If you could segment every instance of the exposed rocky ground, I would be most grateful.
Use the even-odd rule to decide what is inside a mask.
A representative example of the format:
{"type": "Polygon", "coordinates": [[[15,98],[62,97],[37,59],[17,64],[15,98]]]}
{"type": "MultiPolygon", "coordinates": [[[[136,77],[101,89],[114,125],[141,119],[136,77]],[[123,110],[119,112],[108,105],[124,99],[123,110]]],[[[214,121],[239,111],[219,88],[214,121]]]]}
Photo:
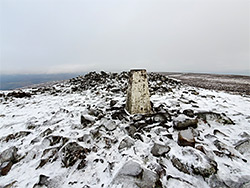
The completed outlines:
{"type": "Polygon", "coordinates": [[[126,72],[118,73],[92,72],[84,76],[74,78],[64,82],[48,86],[12,91],[0,92],[0,187],[48,187],[115,188],[146,188],[199,187],[245,188],[250,187],[250,97],[192,87],[160,74],[152,73],[148,74],[153,113],[149,115],[128,115],[124,109],[128,76],[126,72]]]}

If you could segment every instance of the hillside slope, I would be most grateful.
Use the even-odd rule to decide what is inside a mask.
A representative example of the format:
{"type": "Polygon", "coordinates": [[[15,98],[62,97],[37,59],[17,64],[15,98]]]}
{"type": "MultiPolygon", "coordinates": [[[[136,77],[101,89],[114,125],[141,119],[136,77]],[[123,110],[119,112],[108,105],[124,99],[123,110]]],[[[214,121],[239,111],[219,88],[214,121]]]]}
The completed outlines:
{"type": "Polygon", "coordinates": [[[108,188],[122,187],[126,188],[177,187],[216,187],[245,188],[250,186],[250,100],[249,96],[234,95],[222,92],[192,87],[162,75],[154,73],[149,74],[149,85],[154,113],[149,115],[129,115],[124,110],[128,76],[126,72],[118,73],[92,72],[82,77],[77,77],[53,86],[27,89],[20,91],[6,91],[1,93],[0,98],[0,187],[62,187],[97,188],[104,187],[108,188]]]}

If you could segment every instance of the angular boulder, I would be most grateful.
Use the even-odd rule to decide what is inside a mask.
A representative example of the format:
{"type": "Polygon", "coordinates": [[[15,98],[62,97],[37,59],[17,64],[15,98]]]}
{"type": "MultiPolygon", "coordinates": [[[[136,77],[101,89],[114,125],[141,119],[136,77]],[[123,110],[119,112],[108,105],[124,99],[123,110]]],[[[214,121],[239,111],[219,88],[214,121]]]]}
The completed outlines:
{"type": "Polygon", "coordinates": [[[10,170],[13,164],[17,162],[18,161],[17,148],[14,146],[11,147],[3,151],[0,155],[0,174],[3,175],[7,175],[7,174],[10,170]]]}
{"type": "Polygon", "coordinates": [[[81,160],[79,168],[82,164],[86,164],[85,163],[86,154],[90,151],[86,148],[84,148],[77,143],[75,142],[70,142],[72,143],[68,143],[67,145],[63,147],[61,152],[62,152],[61,158],[63,166],[67,168],[67,167],[72,166],[78,161],[76,160],[81,160]]]}
{"type": "Polygon", "coordinates": [[[120,150],[126,148],[127,148],[127,149],[132,147],[134,144],[135,143],[134,140],[129,137],[127,137],[123,139],[120,143],[118,149],[120,150]]]}
{"type": "Polygon", "coordinates": [[[156,185],[159,181],[159,176],[155,173],[149,170],[142,167],[141,166],[141,165],[134,161],[128,161],[128,162],[123,165],[123,166],[118,172],[114,178],[111,183],[108,187],[119,186],[122,188],[136,188],[140,187],[147,188],[151,188],[156,187],[156,185]]]}
{"type": "Polygon", "coordinates": [[[195,118],[191,118],[184,115],[182,115],[178,116],[175,120],[174,118],[173,124],[174,128],[178,130],[182,130],[186,129],[190,127],[194,128],[198,128],[197,127],[198,120],[195,118]]]}
{"type": "Polygon", "coordinates": [[[194,133],[192,129],[189,129],[181,131],[178,133],[178,145],[183,146],[189,146],[194,147],[195,145],[194,133]]]}
{"type": "Polygon", "coordinates": [[[170,147],[168,146],[156,143],[154,143],[154,145],[151,150],[151,152],[153,155],[154,156],[159,157],[164,155],[170,151],[170,147]]]}

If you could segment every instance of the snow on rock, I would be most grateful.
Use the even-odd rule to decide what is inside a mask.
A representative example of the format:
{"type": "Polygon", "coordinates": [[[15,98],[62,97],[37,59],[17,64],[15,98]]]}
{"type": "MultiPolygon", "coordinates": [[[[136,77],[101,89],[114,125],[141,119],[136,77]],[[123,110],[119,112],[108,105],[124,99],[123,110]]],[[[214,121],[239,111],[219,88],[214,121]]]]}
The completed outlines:
{"type": "Polygon", "coordinates": [[[148,73],[149,87],[151,97],[152,113],[147,115],[129,115],[125,109],[128,73],[124,72],[120,73],[92,72],[84,76],[80,76],[54,85],[26,89],[15,91],[6,91],[0,92],[0,187],[60,187],[64,188],[77,187],[105,188],[110,187],[191,187],[232,187],[236,188],[249,187],[250,181],[249,135],[250,131],[250,97],[191,87],[162,75],[154,73],[148,73]],[[195,147],[191,147],[186,144],[180,144],[180,136],[189,140],[195,140],[195,147]]]}

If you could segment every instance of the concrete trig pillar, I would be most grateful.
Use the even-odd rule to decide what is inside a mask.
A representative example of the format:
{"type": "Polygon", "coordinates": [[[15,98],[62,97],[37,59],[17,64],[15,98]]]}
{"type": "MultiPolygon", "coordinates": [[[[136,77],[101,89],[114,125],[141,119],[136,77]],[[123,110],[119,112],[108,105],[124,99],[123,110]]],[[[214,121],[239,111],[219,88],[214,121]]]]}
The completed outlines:
{"type": "Polygon", "coordinates": [[[126,110],[131,114],[147,114],[151,113],[151,107],[149,90],[148,85],[147,74],[145,69],[136,69],[134,70],[130,70],[129,75],[129,80],[127,93],[126,106],[126,110]]]}

